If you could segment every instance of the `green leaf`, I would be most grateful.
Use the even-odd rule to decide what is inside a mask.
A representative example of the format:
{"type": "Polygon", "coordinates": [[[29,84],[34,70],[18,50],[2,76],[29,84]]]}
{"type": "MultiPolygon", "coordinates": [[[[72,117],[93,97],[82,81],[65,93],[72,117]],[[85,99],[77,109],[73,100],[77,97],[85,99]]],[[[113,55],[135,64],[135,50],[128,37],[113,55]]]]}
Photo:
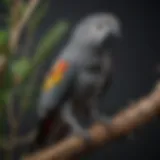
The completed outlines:
{"type": "Polygon", "coordinates": [[[19,77],[23,77],[26,73],[26,71],[27,73],[29,69],[31,64],[30,63],[30,59],[29,59],[26,57],[22,57],[21,59],[17,60],[12,64],[12,68],[13,74],[18,76],[19,77]]]}
{"type": "Polygon", "coordinates": [[[37,89],[39,92],[39,88],[37,86],[36,81],[37,83],[36,73],[34,73],[35,75],[30,78],[26,85],[25,87],[24,85],[24,90],[23,94],[21,98],[20,105],[22,110],[22,114],[26,113],[31,107],[34,102],[35,102],[36,96],[37,94],[36,93],[37,89]]]}
{"type": "Polygon", "coordinates": [[[0,44],[0,57],[3,56],[7,57],[8,58],[9,58],[10,52],[9,51],[8,44],[0,44]]]}
{"type": "Polygon", "coordinates": [[[1,28],[0,33],[0,45],[3,45],[8,43],[8,36],[9,38],[8,30],[2,30],[1,28]]]}
{"type": "Polygon", "coordinates": [[[5,103],[4,98],[4,91],[2,90],[0,90],[0,117],[2,112],[1,111],[4,107],[5,103]]]}
{"type": "Polygon", "coordinates": [[[21,5],[20,12],[23,13],[24,13],[28,5],[28,3],[24,1],[23,1],[21,5]]]}
{"type": "Polygon", "coordinates": [[[59,43],[62,37],[67,30],[68,28],[68,23],[63,21],[61,21],[59,22],[48,30],[47,32],[39,42],[36,52],[35,56],[33,58],[34,65],[37,64],[41,63],[45,59],[51,54],[51,50],[59,43]]]}
{"type": "Polygon", "coordinates": [[[32,33],[35,31],[40,24],[45,15],[49,5],[48,4],[50,3],[46,2],[41,5],[42,6],[37,7],[37,8],[35,12],[29,22],[29,32],[32,33]]]}
{"type": "Polygon", "coordinates": [[[0,117],[1,115],[2,112],[1,112],[5,105],[7,105],[11,94],[11,90],[9,89],[4,89],[6,90],[1,90],[0,93],[0,117]]]}
{"type": "Polygon", "coordinates": [[[6,105],[8,102],[11,94],[10,90],[6,90],[3,94],[3,99],[6,105]]]}
{"type": "Polygon", "coordinates": [[[9,62],[8,65],[5,70],[5,73],[3,79],[3,84],[0,89],[2,91],[6,91],[7,89],[11,89],[13,86],[13,76],[12,72],[11,65],[9,62]]]}
{"type": "MultiPolygon", "coordinates": [[[[33,58],[32,65],[28,73],[28,74],[25,75],[24,79],[28,78],[31,73],[34,72],[36,67],[41,63],[51,54],[52,54],[51,50],[59,43],[62,37],[67,30],[68,28],[68,23],[64,22],[60,22],[55,25],[49,30],[47,32],[42,38],[39,42],[36,52],[35,56],[33,58]]],[[[31,105],[32,107],[31,101],[32,101],[35,94],[37,95],[37,89],[39,92],[39,88],[35,85],[34,79],[30,79],[30,80],[27,86],[26,87],[23,95],[24,95],[21,102],[21,106],[23,106],[23,111],[24,111],[28,110],[31,105]]]]}
{"type": "Polygon", "coordinates": [[[11,0],[2,0],[2,4],[3,3],[8,6],[11,4],[11,0]]]}
{"type": "Polygon", "coordinates": [[[35,69],[38,65],[45,61],[45,59],[53,52],[51,52],[54,47],[56,47],[68,29],[69,26],[67,22],[61,21],[55,25],[43,36],[39,42],[38,46],[36,50],[35,56],[32,58],[32,62],[30,64],[30,69],[26,73],[23,78],[23,81],[25,81],[35,69]]]}

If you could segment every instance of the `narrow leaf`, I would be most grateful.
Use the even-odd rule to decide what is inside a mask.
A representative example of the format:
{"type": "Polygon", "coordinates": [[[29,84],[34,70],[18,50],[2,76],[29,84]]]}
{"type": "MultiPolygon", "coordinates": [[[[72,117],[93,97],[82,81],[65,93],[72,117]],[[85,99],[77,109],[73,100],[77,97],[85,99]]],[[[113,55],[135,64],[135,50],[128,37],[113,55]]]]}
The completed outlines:
{"type": "Polygon", "coordinates": [[[6,90],[9,89],[13,87],[13,75],[11,67],[11,66],[8,62],[7,68],[6,66],[5,71],[3,77],[3,86],[2,84],[0,89],[2,90],[6,90]]]}
{"type": "Polygon", "coordinates": [[[62,21],[58,23],[51,28],[44,36],[39,42],[36,52],[35,57],[34,55],[33,60],[34,64],[38,64],[40,63],[51,54],[51,50],[59,43],[62,37],[67,30],[68,28],[68,23],[63,21],[62,21]]]}
{"type": "Polygon", "coordinates": [[[29,69],[30,67],[30,61],[27,57],[23,57],[19,60],[17,60],[12,64],[12,68],[13,74],[18,76],[19,77],[23,77],[29,69]]]}
{"type": "Polygon", "coordinates": [[[0,45],[3,45],[8,43],[8,39],[9,33],[8,35],[8,30],[2,30],[1,28],[0,33],[0,45]]]}
{"type": "Polygon", "coordinates": [[[11,4],[11,0],[2,0],[2,4],[3,3],[8,6],[11,4]]]}
{"type": "Polygon", "coordinates": [[[40,24],[45,15],[46,12],[48,8],[48,2],[45,3],[39,7],[38,7],[36,11],[33,15],[29,22],[29,31],[31,34],[36,30],[34,29],[38,29],[37,28],[40,24]]]}
{"type": "Polygon", "coordinates": [[[58,23],[54,26],[44,35],[39,42],[35,55],[33,58],[32,62],[30,66],[30,68],[26,74],[24,75],[23,80],[24,81],[28,78],[31,73],[32,75],[32,73],[38,65],[45,61],[46,58],[51,54],[52,54],[51,50],[55,48],[58,43],[59,43],[63,36],[66,32],[68,28],[68,23],[63,21],[58,23]]]}

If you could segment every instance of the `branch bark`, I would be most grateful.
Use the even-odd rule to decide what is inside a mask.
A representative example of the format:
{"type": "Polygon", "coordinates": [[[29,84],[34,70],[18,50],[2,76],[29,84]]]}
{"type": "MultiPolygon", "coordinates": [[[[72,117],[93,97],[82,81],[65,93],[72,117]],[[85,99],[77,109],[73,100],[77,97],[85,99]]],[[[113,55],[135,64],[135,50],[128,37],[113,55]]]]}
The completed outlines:
{"type": "MultiPolygon", "coordinates": [[[[150,120],[154,116],[160,113],[160,81],[159,81],[156,86],[151,93],[147,96],[134,103],[133,103],[127,107],[128,108],[123,111],[122,111],[116,115],[115,116],[112,121],[110,126],[105,126],[101,124],[96,124],[92,126],[89,130],[90,133],[92,138],[92,143],[91,147],[98,147],[120,136],[129,134],[132,130],[136,128],[137,126],[142,125],[150,120]]],[[[56,145],[50,146],[50,147],[38,152],[31,155],[24,158],[24,160],[56,160],[67,159],[71,158],[72,155],[80,153],[85,152],[87,148],[87,145],[83,139],[83,138],[76,136],[72,136],[71,138],[67,138],[63,141],[56,145]]]]}
{"type": "Polygon", "coordinates": [[[30,18],[38,4],[39,4],[40,0],[30,0],[28,3],[27,7],[24,14],[17,24],[14,26],[13,27],[11,30],[11,32],[9,44],[11,51],[13,51],[13,53],[15,53],[17,48],[17,45],[19,41],[19,39],[24,28],[26,24],[30,18]]]}

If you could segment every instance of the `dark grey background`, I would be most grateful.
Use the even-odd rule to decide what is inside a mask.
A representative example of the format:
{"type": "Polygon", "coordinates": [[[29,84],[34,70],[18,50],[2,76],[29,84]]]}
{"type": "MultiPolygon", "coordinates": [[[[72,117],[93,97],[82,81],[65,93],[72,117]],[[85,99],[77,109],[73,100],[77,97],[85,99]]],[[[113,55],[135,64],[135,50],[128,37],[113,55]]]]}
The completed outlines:
{"type": "MultiPolygon", "coordinates": [[[[156,66],[160,61],[159,50],[159,37],[160,35],[159,30],[160,26],[159,19],[159,11],[158,2],[154,1],[140,0],[93,0],[51,0],[50,9],[44,23],[40,28],[37,38],[52,24],[57,20],[61,18],[67,19],[74,24],[80,18],[86,15],[86,14],[98,11],[109,11],[115,13],[121,19],[123,26],[123,33],[124,37],[121,48],[118,52],[113,54],[114,65],[114,79],[113,84],[111,88],[106,94],[103,104],[102,110],[109,114],[113,114],[119,110],[125,105],[132,99],[136,99],[139,97],[144,95],[149,92],[155,81],[159,76],[156,70],[156,66]]],[[[159,145],[160,141],[160,133],[159,120],[154,120],[149,124],[140,129],[137,133],[134,141],[118,141],[108,146],[104,149],[95,154],[91,159],[99,159],[118,160],[116,159],[135,160],[142,159],[149,160],[158,159],[160,158],[159,153],[160,149],[159,145]]]]}

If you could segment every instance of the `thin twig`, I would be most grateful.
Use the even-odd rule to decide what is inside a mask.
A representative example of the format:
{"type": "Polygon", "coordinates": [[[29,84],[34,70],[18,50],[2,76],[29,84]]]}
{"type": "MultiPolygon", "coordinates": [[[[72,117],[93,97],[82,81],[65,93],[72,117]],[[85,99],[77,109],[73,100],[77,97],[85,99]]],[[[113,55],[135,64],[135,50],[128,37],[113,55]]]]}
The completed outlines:
{"type": "MultiPolygon", "coordinates": [[[[103,125],[98,123],[94,125],[89,129],[89,133],[91,134],[92,143],[91,147],[92,149],[98,147],[99,147],[112,140],[119,137],[119,136],[126,135],[132,132],[136,127],[145,123],[149,121],[154,116],[160,113],[160,80],[159,82],[156,86],[156,87],[149,95],[142,99],[134,103],[129,106],[123,111],[117,114],[113,119],[110,125],[108,126],[103,125]]],[[[61,159],[66,160],[70,158],[75,154],[78,154],[86,151],[87,147],[87,145],[82,137],[74,136],[70,137],[72,138],[68,138],[61,142],[56,145],[51,146],[45,149],[32,154],[28,156],[23,160],[57,160],[61,159]]]]}
{"type": "Polygon", "coordinates": [[[24,14],[20,20],[19,20],[18,24],[14,27],[13,27],[11,32],[9,44],[11,51],[13,51],[14,54],[17,48],[17,45],[19,41],[19,39],[26,24],[30,18],[38,4],[39,4],[40,0],[30,0],[28,3],[27,7],[24,14]]]}
{"type": "Polygon", "coordinates": [[[10,139],[4,140],[0,140],[0,148],[1,148],[8,151],[8,150],[12,150],[16,148],[17,147],[26,145],[33,141],[35,137],[36,133],[36,131],[34,130],[32,131],[27,134],[23,136],[19,136],[15,137],[11,140],[10,139]]]}
{"type": "MultiPolygon", "coordinates": [[[[14,53],[15,53],[18,47],[18,43],[21,36],[23,30],[26,24],[30,18],[36,7],[39,4],[40,0],[30,0],[24,13],[20,19],[20,9],[22,2],[21,0],[14,0],[13,3],[13,5],[11,7],[11,16],[13,17],[11,25],[9,41],[9,47],[11,52],[14,53]]],[[[32,132],[26,135],[27,136],[20,137],[16,134],[18,134],[18,130],[19,124],[14,114],[14,110],[13,105],[14,107],[13,100],[13,95],[11,95],[9,102],[6,107],[7,117],[8,115],[8,120],[10,127],[10,132],[9,136],[7,140],[2,140],[0,146],[1,147],[5,150],[10,151],[11,154],[13,150],[13,149],[18,146],[21,145],[31,142],[35,134],[35,132],[32,132]]],[[[3,64],[5,63],[2,63],[1,68],[3,68],[3,64]]]]}
{"type": "Polygon", "coordinates": [[[11,6],[11,10],[12,24],[13,28],[19,20],[20,16],[20,11],[22,3],[22,0],[13,0],[11,6]]]}

